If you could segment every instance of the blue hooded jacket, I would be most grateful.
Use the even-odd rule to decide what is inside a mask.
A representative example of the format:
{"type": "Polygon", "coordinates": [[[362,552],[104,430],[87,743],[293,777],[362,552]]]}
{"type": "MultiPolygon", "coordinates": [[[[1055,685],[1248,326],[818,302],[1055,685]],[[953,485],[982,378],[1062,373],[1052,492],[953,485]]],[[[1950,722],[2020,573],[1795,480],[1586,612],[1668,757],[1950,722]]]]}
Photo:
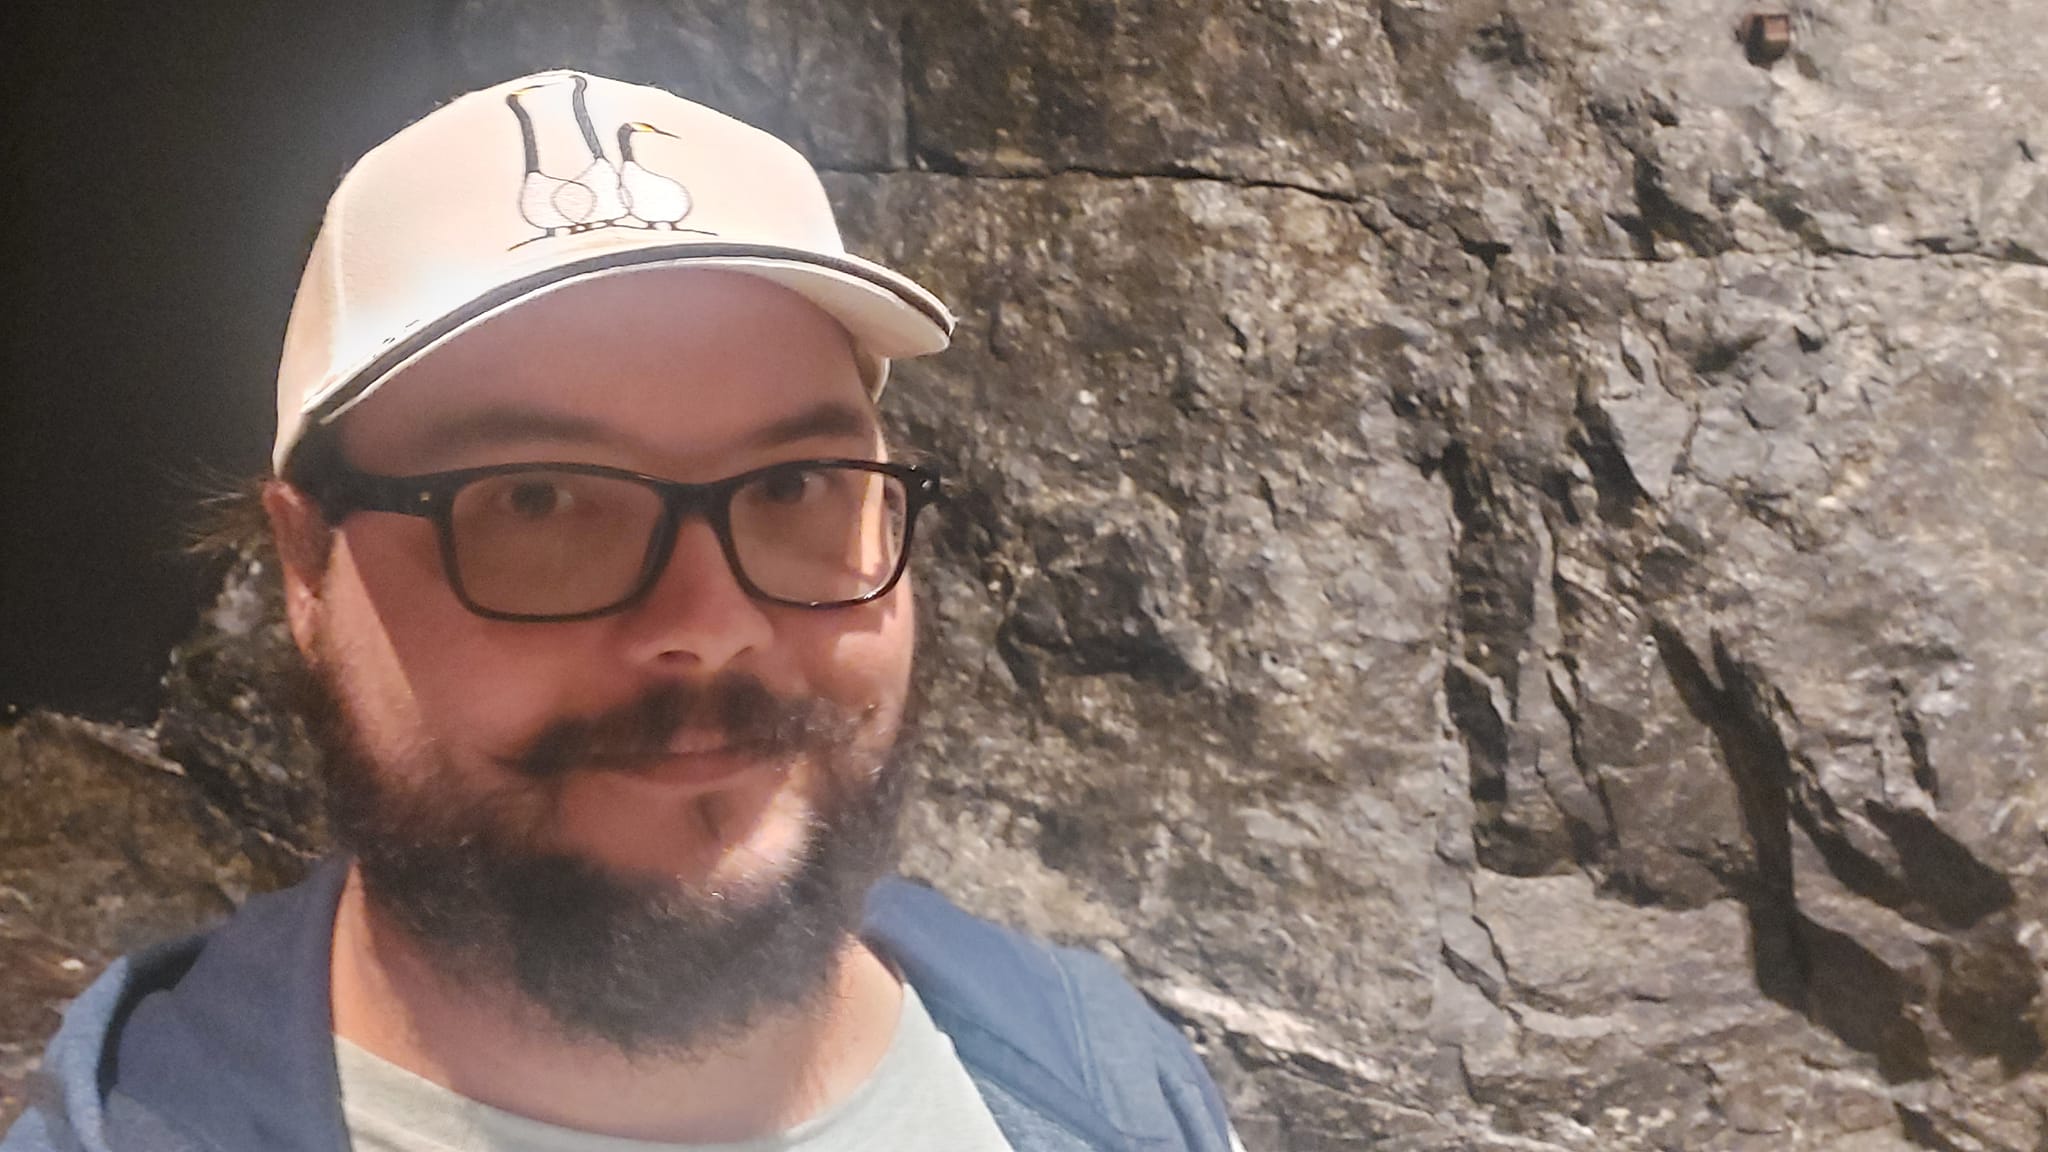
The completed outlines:
{"type": "MultiPolygon", "coordinates": [[[[29,1110],[0,1142],[0,1152],[348,1152],[329,1013],[329,957],[332,923],[347,865],[335,858],[293,889],[258,897],[216,930],[118,960],[71,1007],[45,1055],[29,1110]]],[[[953,1044],[1015,1152],[1228,1152],[1230,1130],[1217,1089],[1184,1039],[1101,957],[1046,945],[969,916],[928,888],[885,879],[870,892],[862,936],[899,968],[953,1044]]]]}

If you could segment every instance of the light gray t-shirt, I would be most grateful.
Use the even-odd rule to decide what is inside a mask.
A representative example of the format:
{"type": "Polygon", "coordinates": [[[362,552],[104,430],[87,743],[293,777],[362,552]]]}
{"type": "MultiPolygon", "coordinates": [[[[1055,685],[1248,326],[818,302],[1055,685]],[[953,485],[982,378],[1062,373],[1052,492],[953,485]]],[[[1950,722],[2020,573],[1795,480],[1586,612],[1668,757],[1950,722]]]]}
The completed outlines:
{"type": "Polygon", "coordinates": [[[1012,1152],[948,1038],[936,1027],[915,992],[905,984],[901,1019],[891,1044],[871,1076],[836,1106],[780,1134],[735,1144],[679,1145],[595,1135],[532,1120],[473,1101],[375,1056],[338,1036],[335,1041],[345,1115],[353,1152],[1012,1152]]]}

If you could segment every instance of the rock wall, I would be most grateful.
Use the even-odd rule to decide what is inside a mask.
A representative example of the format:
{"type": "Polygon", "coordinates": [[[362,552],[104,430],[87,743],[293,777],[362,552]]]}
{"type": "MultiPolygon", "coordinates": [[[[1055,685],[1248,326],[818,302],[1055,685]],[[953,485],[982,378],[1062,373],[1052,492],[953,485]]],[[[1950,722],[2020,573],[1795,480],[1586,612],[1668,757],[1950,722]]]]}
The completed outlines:
{"type": "MultiPolygon", "coordinates": [[[[923,556],[925,710],[908,866],[981,911],[1107,951],[1204,1046],[1252,1149],[2035,1149],[2048,1144],[2041,968],[2048,959],[2048,787],[2034,770],[2048,725],[2048,381],[2048,174],[2041,163],[2048,9],[2024,0],[1804,2],[1737,39],[1738,6],[1706,0],[1138,0],[599,2],[572,28],[540,0],[470,0],[448,13],[450,92],[559,62],[667,84],[783,133],[823,166],[853,246],[919,275],[965,315],[953,352],[900,368],[887,403],[902,439],[942,461],[959,490],[923,556]]],[[[0,1093],[53,1018],[44,1008],[131,936],[223,907],[313,842],[302,760],[266,698],[259,584],[234,583],[180,659],[155,752],[116,754],[136,736],[40,717],[0,741],[0,784],[34,800],[0,817],[0,972],[0,1093]],[[109,804],[147,814],[107,829],[109,804]]]]}

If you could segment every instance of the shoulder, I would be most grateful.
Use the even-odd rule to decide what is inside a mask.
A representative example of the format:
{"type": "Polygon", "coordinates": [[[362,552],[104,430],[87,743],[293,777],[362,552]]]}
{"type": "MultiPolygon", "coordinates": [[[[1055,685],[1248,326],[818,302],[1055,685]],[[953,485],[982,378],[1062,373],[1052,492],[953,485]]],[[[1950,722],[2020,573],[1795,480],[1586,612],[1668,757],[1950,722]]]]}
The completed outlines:
{"type": "Polygon", "coordinates": [[[993,1083],[1037,1112],[1065,1122],[1094,1146],[1203,1150],[1228,1148],[1228,1123],[1214,1083],[1186,1040],[1103,956],[1058,947],[970,915],[930,888],[892,879],[877,886],[869,901],[865,935],[904,972],[977,1080],[993,1083]]]}
{"type": "Polygon", "coordinates": [[[1230,1127],[1221,1096],[1207,1069],[1182,1032],[1168,1020],[1105,957],[1089,952],[1063,948],[1050,950],[1067,983],[1068,1005],[1079,1023],[1076,1031],[1086,1048],[1086,1060],[1104,1083],[1121,1085],[1107,1097],[1123,1107],[1120,1124],[1132,1132],[1186,1133],[1181,1147],[1228,1148],[1230,1127]]]}
{"type": "Polygon", "coordinates": [[[211,931],[119,959],[65,1011],[63,1024],[45,1053],[30,1110],[9,1136],[3,1152],[55,1149],[278,1149],[275,1133],[307,1130],[330,1119],[322,1097],[332,1094],[331,1048],[327,1026],[327,937],[342,866],[331,861],[294,888],[257,897],[211,931]]]}
{"type": "MultiPolygon", "coordinates": [[[[87,1152],[108,1147],[125,1103],[109,1095],[112,1065],[124,1031],[137,1006],[156,989],[177,983],[203,948],[205,936],[195,935],[117,959],[64,1009],[62,1022],[31,1078],[29,1108],[0,1141],[0,1152],[87,1152]]],[[[151,1148],[185,1148],[183,1141],[152,1140],[151,1148]]]]}

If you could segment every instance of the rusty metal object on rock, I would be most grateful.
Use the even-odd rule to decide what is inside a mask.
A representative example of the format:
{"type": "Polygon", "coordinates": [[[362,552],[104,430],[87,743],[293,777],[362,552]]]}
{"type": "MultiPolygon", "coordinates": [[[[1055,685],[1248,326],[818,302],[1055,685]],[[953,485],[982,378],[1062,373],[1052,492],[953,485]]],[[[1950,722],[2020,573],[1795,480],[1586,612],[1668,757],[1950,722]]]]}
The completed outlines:
{"type": "Polygon", "coordinates": [[[1793,38],[1792,17],[1786,12],[1752,12],[1742,18],[1736,26],[1736,37],[1743,46],[1747,59],[1754,65],[1767,68],[1790,52],[1793,38]]]}

